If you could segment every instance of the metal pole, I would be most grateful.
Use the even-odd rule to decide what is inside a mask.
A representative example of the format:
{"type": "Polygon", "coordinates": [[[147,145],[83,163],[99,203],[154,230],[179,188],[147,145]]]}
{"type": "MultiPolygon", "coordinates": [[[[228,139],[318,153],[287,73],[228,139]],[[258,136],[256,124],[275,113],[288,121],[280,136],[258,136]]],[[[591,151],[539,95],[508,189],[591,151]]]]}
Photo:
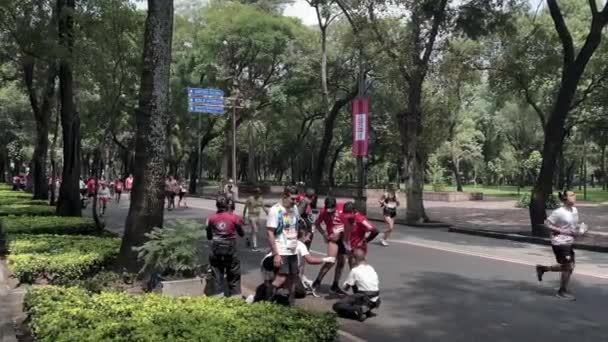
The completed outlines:
{"type": "Polygon", "coordinates": [[[196,177],[196,181],[197,191],[198,193],[198,184],[200,183],[200,179],[202,171],[202,155],[201,151],[202,137],[202,121],[200,113],[198,116],[198,136],[196,149],[198,158],[197,157],[197,162],[196,175],[192,175],[196,177]]]}
{"type": "MultiPolygon", "coordinates": [[[[357,192],[357,198],[356,202],[358,202],[358,210],[364,214],[366,214],[366,199],[364,196],[365,178],[364,171],[363,156],[357,156],[358,183],[357,192]]],[[[365,91],[365,73],[363,69],[363,49],[362,46],[359,50],[359,73],[358,96],[363,98],[365,91]]]]}
{"type": "Polygon", "coordinates": [[[236,163],[236,121],[235,116],[236,118],[236,113],[237,99],[235,98],[234,100],[232,120],[232,174],[232,178],[234,182],[234,186],[237,190],[235,192],[235,196],[238,200],[237,172],[236,171],[237,164],[236,163]]]}

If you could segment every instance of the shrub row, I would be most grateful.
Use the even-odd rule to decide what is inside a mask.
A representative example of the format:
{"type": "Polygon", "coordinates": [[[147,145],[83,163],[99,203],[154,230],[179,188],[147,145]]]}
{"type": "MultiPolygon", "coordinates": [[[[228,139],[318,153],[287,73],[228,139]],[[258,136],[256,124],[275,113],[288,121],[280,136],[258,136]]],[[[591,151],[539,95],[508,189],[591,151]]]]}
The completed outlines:
{"type": "Polygon", "coordinates": [[[4,190],[8,190],[12,189],[12,186],[8,184],[4,183],[0,183],[0,191],[4,190]]]}
{"type": "Polygon", "coordinates": [[[23,283],[33,283],[40,279],[44,279],[53,284],[64,284],[77,279],[81,279],[94,274],[104,267],[115,261],[119,251],[120,239],[115,238],[69,235],[16,235],[10,234],[8,238],[8,265],[15,276],[23,283]]]}
{"type": "Polygon", "coordinates": [[[32,331],[37,341],[245,341],[249,342],[264,341],[337,341],[337,322],[334,314],[318,314],[299,309],[292,309],[267,303],[246,304],[243,300],[210,297],[184,298],[174,298],[153,294],[139,296],[115,292],[103,292],[99,294],[93,294],[78,288],[44,287],[30,290],[25,297],[24,307],[29,316],[32,331]]]}
{"type": "Polygon", "coordinates": [[[29,198],[15,197],[10,197],[6,198],[0,197],[0,206],[19,204],[26,205],[48,205],[49,203],[48,201],[44,200],[34,200],[28,197],[29,198]]]}
{"type": "Polygon", "coordinates": [[[68,235],[77,234],[86,235],[95,233],[96,229],[94,220],[90,218],[76,217],[42,216],[21,216],[17,217],[9,216],[0,219],[0,227],[4,233],[13,234],[64,234],[68,235]]]}
{"type": "Polygon", "coordinates": [[[18,204],[13,204],[9,205],[0,205],[0,216],[51,216],[56,214],[56,208],[52,206],[46,205],[40,205],[18,204]]]}
{"type": "Polygon", "coordinates": [[[3,190],[0,189],[0,198],[22,198],[31,199],[33,194],[25,192],[21,191],[3,190]]]}
{"type": "MultiPolygon", "coordinates": [[[[518,208],[529,208],[529,207],[531,200],[531,194],[529,193],[525,193],[521,195],[520,196],[515,206],[518,208]]],[[[554,209],[559,208],[560,204],[557,198],[554,194],[550,194],[545,203],[546,209],[554,209]]]]}

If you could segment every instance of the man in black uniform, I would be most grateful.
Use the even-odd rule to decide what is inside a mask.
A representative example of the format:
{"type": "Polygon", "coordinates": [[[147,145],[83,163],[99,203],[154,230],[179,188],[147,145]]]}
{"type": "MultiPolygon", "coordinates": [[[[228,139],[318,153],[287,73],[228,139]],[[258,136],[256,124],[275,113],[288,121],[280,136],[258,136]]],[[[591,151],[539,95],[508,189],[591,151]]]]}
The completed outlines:
{"type": "Polygon", "coordinates": [[[223,286],[225,276],[229,287],[225,294],[229,296],[240,294],[240,280],[241,276],[240,271],[240,261],[238,257],[236,245],[236,238],[237,234],[242,237],[244,236],[243,225],[243,220],[238,216],[230,212],[230,201],[224,196],[220,196],[216,199],[217,213],[208,218],[206,228],[207,238],[211,243],[209,255],[209,260],[212,271],[212,280],[215,286],[215,291],[220,292],[223,286]]]}

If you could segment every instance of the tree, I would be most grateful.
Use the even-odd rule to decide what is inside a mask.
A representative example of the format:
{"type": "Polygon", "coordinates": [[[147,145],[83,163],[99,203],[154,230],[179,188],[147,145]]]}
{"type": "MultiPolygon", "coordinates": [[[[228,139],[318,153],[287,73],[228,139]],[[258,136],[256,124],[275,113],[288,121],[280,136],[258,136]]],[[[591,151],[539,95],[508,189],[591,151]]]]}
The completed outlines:
{"type": "Polygon", "coordinates": [[[563,148],[563,144],[567,131],[566,122],[576,96],[578,87],[586,67],[600,44],[602,39],[602,33],[608,22],[608,1],[601,11],[598,9],[596,0],[589,0],[589,8],[591,12],[591,19],[589,31],[582,46],[577,54],[569,27],[564,19],[561,9],[556,0],[547,0],[549,11],[562,45],[562,60],[561,75],[558,91],[554,99],[553,106],[546,120],[545,129],[545,135],[542,153],[543,159],[541,168],[533,191],[529,209],[533,235],[547,235],[543,225],[546,218],[546,212],[545,203],[553,189],[553,174],[558,156],[563,148]]]}
{"type": "Polygon", "coordinates": [[[75,107],[74,100],[73,57],[73,50],[75,37],[74,24],[75,0],[57,0],[58,30],[60,45],[62,49],[59,61],[60,100],[61,106],[61,121],[63,137],[63,155],[64,159],[62,177],[57,209],[57,213],[62,216],[81,216],[81,205],[79,189],[81,144],[80,137],[80,117],[75,107]]]}
{"type": "Polygon", "coordinates": [[[173,15],[174,9],[172,0],[148,0],[148,14],[145,25],[143,63],[139,100],[139,108],[136,113],[136,122],[135,163],[139,166],[135,169],[134,178],[134,185],[129,212],[125,225],[126,229],[122,241],[119,257],[119,262],[122,266],[131,271],[139,271],[137,254],[132,247],[141,246],[146,240],[145,234],[149,232],[155,227],[163,226],[164,202],[164,186],[167,127],[170,117],[169,110],[169,87],[172,45],[173,15]]]}

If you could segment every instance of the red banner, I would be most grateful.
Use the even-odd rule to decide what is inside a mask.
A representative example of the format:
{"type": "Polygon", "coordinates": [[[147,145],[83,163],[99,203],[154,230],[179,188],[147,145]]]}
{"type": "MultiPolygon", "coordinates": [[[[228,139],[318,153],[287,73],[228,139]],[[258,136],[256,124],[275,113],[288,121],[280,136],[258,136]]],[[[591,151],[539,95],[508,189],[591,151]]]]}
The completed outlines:
{"type": "Polygon", "coordinates": [[[368,106],[368,97],[357,97],[353,102],[352,112],[353,134],[352,152],[354,156],[367,156],[368,152],[368,131],[369,133],[368,124],[368,119],[369,115],[368,106]]]}

